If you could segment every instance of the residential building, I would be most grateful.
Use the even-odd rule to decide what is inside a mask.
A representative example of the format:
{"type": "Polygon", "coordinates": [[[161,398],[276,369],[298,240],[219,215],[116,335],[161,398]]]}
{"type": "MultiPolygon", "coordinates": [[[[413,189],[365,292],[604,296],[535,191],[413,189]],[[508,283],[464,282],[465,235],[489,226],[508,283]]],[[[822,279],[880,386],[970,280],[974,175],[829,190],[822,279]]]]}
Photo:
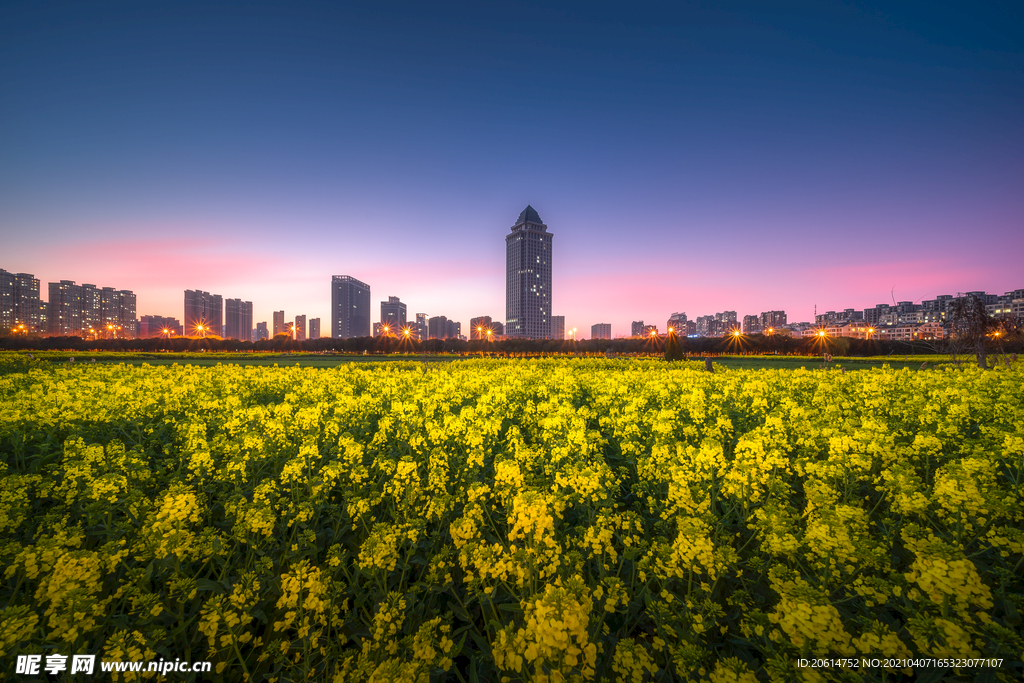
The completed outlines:
{"type": "Polygon", "coordinates": [[[760,313],[760,325],[762,332],[771,334],[787,325],[787,316],[786,311],[769,311],[760,313]]]}
{"type": "Polygon", "coordinates": [[[253,341],[269,340],[270,336],[267,322],[263,321],[256,324],[253,341]]]}
{"type": "Polygon", "coordinates": [[[458,339],[462,339],[461,330],[461,323],[453,320],[448,320],[446,323],[446,328],[447,338],[458,339]]]}
{"type": "Polygon", "coordinates": [[[321,335],[320,330],[320,318],[312,318],[309,322],[309,339],[319,339],[321,335]]]}
{"type": "Polygon", "coordinates": [[[495,337],[505,337],[504,324],[500,322],[491,322],[492,328],[495,337]]]}
{"type": "Polygon", "coordinates": [[[0,268],[0,329],[8,330],[17,329],[21,332],[38,332],[46,330],[40,323],[40,282],[30,273],[10,273],[0,268]]]}
{"type": "Polygon", "coordinates": [[[237,339],[243,341],[249,341],[252,337],[252,302],[236,299],[225,299],[225,314],[224,337],[230,339],[237,339]]]}
{"type": "Polygon", "coordinates": [[[275,337],[279,334],[290,334],[291,333],[285,321],[285,314],[284,310],[273,312],[273,334],[275,337]]]}
{"type": "Polygon", "coordinates": [[[176,318],[152,315],[140,316],[137,336],[140,338],[148,338],[164,336],[169,337],[179,337],[183,335],[182,325],[176,318]]]}
{"type": "Polygon", "coordinates": [[[66,336],[78,335],[88,338],[134,338],[139,328],[136,318],[136,295],[129,290],[116,290],[112,288],[97,289],[93,284],[76,285],[74,281],[62,280],[56,283],[49,283],[48,332],[53,335],[66,336]]]}
{"type": "Polygon", "coordinates": [[[448,337],[448,319],[444,316],[437,316],[429,318],[427,322],[427,339],[444,339],[448,337]]]}
{"type": "Polygon", "coordinates": [[[304,341],[308,338],[306,334],[307,330],[306,321],[307,323],[307,315],[300,315],[295,317],[294,328],[294,338],[298,341],[304,341]]]}
{"type": "Polygon", "coordinates": [[[429,338],[428,325],[428,314],[422,313],[416,313],[416,320],[414,328],[414,332],[418,341],[424,341],[429,338]]]}
{"type": "Polygon", "coordinates": [[[742,328],[742,332],[745,334],[758,334],[762,332],[760,315],[746,315],[743,317],[742,328]]]}
{"type": "Polygon", "coordinates": [[[382,324],[387,324],[392,331],[397,334],[407,325],[407,307],[405,303],[402,303],[398,297],[389,296],[388,301],[380,303],[380,320],[382,324]]]}
{"type": "Polygon", "coordinates": [[[611,323],[600,323],[592,325],[591,332],[591,339],[612,339],[611,328],[611,323]]]}
{"type": "Polygon", "coordinates": [[[631,337],[638,337],[643,336],[644,332],[644,321],[640,320],[641,321],[631,321],[631,337]]]}
{"type": "Polygon", "coordinates": [[[564,340],[565,336],[565,316],[551,316],[551,339],[564,340]]]}
{"type": "Polygon", "coordinates": [[[506,335],[513,338],[544,339],[551,337],[552,285],[552,235],[532,206],[526,206],[506,237],[506,335]]]}
{"type": "Polygon", "coordinates": [[[469,330],[471,340],[488,339],[493,339],[494,333],[492,329],[492,318],[488,316],[471,317],[469,330]]]}
{"type": "Polygon", "coordinates": [[[658,329],[656,325],[645,325],[643,331],[643,337],[657,336],[659,333],[658,329]]]}
{"type": "Polygon", "coordinates": [[[186,336],[197,335],[201,336],[210,335],[223,336],[223,300],[222,296],[199,290],[186,290],[184,297],[184,329],[186,336]]]}
{"type": "Polygon", "coordinates": [[[369,337],[371,334],[371,326],[370,303],[371,297],[369,285],[347,275],[334,275],[332,279],[332,338],[369,337]]]}
{"type": "Polygon", "coordinates": [[[687,316],[685,312],[674,312],[669,318],[666,325],[666,330],[679,334],[685,334],[685,330],[687,329],[687,316]]]}

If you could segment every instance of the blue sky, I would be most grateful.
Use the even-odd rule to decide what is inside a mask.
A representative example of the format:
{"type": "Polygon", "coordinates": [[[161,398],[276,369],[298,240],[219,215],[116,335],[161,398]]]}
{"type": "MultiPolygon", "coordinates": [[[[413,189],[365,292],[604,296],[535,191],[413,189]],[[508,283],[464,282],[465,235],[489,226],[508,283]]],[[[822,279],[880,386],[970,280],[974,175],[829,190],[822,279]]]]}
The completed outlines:
{"type": "Polygon", "coordinates": [[[183,289],[197,288],[254,301],[255,320],[270,320],[273,309],[329,319],[329,276],[346,273],[370,283],[375,302],[397,294],[413,312],[504,320],[504,235],[526,203],[533,204],[554,234],[554,309],[573,328],[609,321],[618,335],[636,318],[660,325],[675,310],[695,316],[728,309],[743,315],[783,307],[794,321],[824,310],[982,289],[999,292],[1023,286],[1024,18],[1019,5],[802,3],[765,8],[763,3],[366,3],[362,8],[323,3],[5,3],[0,10],[0,267],[50,280],[67,279],[136,290],[140,314],[181,315],[183,289]]]}

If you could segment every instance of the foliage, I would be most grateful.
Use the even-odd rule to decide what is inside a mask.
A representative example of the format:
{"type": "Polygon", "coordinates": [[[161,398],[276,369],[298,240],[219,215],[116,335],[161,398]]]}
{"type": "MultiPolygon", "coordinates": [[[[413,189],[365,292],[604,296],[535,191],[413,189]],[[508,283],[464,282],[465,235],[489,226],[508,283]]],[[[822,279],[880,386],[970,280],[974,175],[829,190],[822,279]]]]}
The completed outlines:
{"type": "MultiPolygon", "coordinates": [[[[820,680],[818,671],[795,668],[800,656],[1003,657],[996,679],[1015,680],[1021,675],[1024,543],[1024,367],[955,371],[703,370],[702,364],[602,360],[345,365],[332,369],[67,364],[0,376],[0,567],[0,657],[55,651],[213,661],[220,680],[484,680],[820,680]]],[[[858,680],[881,680],[898,672],[862,668],[858,680]]],[[[978,669],[949,670],[943,680],[974,680],[978,669]]]]}

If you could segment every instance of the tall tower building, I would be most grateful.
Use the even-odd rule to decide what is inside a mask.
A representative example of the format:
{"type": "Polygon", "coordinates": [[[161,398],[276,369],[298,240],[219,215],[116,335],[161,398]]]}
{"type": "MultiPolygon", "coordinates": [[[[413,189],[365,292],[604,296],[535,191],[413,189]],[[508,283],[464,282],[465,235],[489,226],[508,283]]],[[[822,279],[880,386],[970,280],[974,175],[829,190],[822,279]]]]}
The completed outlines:
{"type": "Polygon", "coordinates": [[[307,315],[300,315],[295,317],[294,332],[294,338],[298,341],[306,341],[306,327],[307,315]]]}
{"type": "Polygon", "coordinates": [[[0,268],[0,328],[7,330],[24,325],[19,330],[27,332],[45,331],[40,324],[40,283],[32,274],[22,273],[10,273],[0,268]]]}
{"type": "Polygon", "coordinates": [[[249,341],[252,336],[252,302],[247,302],[240,299],[226,299],[225,304],[225,314],[224,337],[230,339],[237,339],[241,341],[249,341]]]}
{"type": "Polygon", "coordinates": [[[313,318],[309,320],[309,339],[320,339],[320,318],[313,318]]]}
{"type": "Polygon", "coordinates": [[[564,340],[565,334],[565,316],[551,316],[551,338],[553,339],[564,340]]]}
{"type": "Polygon", "coordinates": [[[223,336],[223,297],[219,295],[213,295],[208,292],[197,290],[186,290],[184,298],[185,313],[184,318],[184,332],[186,336],[197,335],[198,326],[202,324],[208,334],[219,336],[223,336]]]}
{"type": "Polygon", "coordinates": [[[401,302],[399,297],[389,296],[387,302],[380,302],[380,322],[389,326],[393,333],[400,333],[401,328],[406,326],[407,320],[407,308],[406,304],[401,302]]]}
{"type": "Polygon", "coordinates": [[[506,314],[505,331],[507,336],[513,338],[544,339],[551,337],[552,273],[552,234],[547,232],[547,226],[543,224],[536,210],[528,205],[522,212],[506,238],[506,314]]]}
{"type": "Polygon", "coordinates": [[[371,337],[370,294],[370,286],[347,275],[334,275],[332,279],[332,338],[371,337]]]}
{"type": "Polygon", "coordinates": [[[273,336],[284,333],[289,335],[291,331],[287,329],[285,324],[284,311],[273,311],[273,336]]]}

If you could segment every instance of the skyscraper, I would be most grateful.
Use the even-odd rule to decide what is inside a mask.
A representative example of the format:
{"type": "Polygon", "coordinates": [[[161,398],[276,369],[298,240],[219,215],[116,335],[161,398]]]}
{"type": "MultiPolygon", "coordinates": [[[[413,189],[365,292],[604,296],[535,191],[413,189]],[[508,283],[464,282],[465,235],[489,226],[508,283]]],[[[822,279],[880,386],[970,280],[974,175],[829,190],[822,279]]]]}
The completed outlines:
{"type": "Polygon", "coordinates": [[[269,339],[269,334],[268,325],[265,321],[263,322],[258,322],[255,329],[254,333],[254,337],[253,341],[258,341],[265,340],[269,339]]]}
{"type": "Polygon", "coordinates": [[[505,330],[508,337],[517,338],[544,339],[551,337],[552,271],[552,234],[547,232],[547,226],[543,224],[536,210],[528,205],[522,212],[506,238],[506,313],[505,330]]]}
{"type": "Polygon", "coordinates": [[[320,339],[320,318],[313,318],[309,320],[309,339],[320,339]]]}
{"type": "Polygon", "coordinates": [[[284,311],[273,311],[273,335],[275,336],[279,334],[290,334],[290,330],[287,329],[285,324],[284,311]]]}
{"type": "Polygon", "coordinates": [[[300,315],[295,317],[294,338],[298,341],[306,341],[306,322],[307,316],[303,315],[300,315]]]}
{"type": "Polygon", "coordinates": [[[243,301],[239,299],[226,299],[225,304],[225,315],[224,334],[225,338],[246,341],[252,340],[252,302],[243,301]]]}
{"type": "Polygon", "coordinates": [[[207,334],[223,336],[223,299],[221,295],[213,295],[208,292],[197,290],[186,290],[184,300],[185,313],[184,318],[184,330],[186,336],[198,333],[200,324],[207,334]]]}
{"type": "Polygon", "coordinates": [[[334,275],[332,279],[332,338],[367,337],[371,336],[370,303],[370,286],[347,275],[334,275]]]}

